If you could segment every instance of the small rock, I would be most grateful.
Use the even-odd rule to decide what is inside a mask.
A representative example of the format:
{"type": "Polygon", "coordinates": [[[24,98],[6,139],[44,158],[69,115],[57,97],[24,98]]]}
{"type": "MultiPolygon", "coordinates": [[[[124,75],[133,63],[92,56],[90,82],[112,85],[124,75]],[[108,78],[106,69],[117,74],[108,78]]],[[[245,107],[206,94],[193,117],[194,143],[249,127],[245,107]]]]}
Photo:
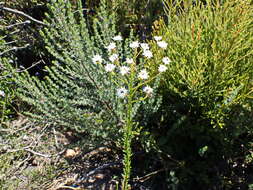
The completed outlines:
{"type": "Polygon", "coordinates": [[[78,153],[78,152],[72,149],[67,149],[64,156],[66,158],[71,158],[75,157],[78,153]]]}

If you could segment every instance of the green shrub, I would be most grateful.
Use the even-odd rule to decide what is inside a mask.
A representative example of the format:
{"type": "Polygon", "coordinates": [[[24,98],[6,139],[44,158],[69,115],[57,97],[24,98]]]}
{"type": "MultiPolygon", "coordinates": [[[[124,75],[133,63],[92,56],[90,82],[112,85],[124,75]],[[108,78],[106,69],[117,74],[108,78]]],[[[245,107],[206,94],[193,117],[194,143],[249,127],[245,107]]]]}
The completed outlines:
{"type": "MultiPolygon", "coordinates": [[[[77,10],[72,10],[70,2],[60,1],[54,1],[48,5],[50,12],[47,16],[50,27],[45,28],[42,32],[48,50],[57,60],[52,67],[47,67],[45,71],[49,74],[43,81],[35,77],[31,77],[27,72],[16,76],[16,81],[19,86],[19,94],[22,99],[32,105],[35,109],[33,113],[27,113],[43,123],[55,125],[67,129],[82,132],[95,138],[99,137],[100,141],[107,140],[120,139],[122,131],[122,125],[124,114],[124,107],[120,104],[116,94],[117,85],[110,80],[102,67],[92,62],[93,55],[100,54],[103,58],[103,64],[109,63],[106,48],[111,41],[113,37],[117,35],[115,28],[115,15],[107,12],[105,0],[102,3],[97,16],[93,21],[91,26],[83,16],[80,1],[77,10]]],[[[130,57],[132,54],[129,48],[129,38],[121,42],[117,42],[119,58],[119,61],[125,61],[126,57],[130,57]]],[[[141,108],[151,108],[154,112],[158,107],[150,105],[157,102],[152,100],[149,105],[148,100],[141,108]]],[[[134,113],[137,114],[138,104],[134,108],[134,113]]]]}
{"type": "MultiPolygon", "coordinates": [[[[252,6],[249,1],[227,1],[223,4],[215,3],[212,5],[209,0],[206,5],[199,3],[188,7],[179,14],[174,13],[180,8],[168,7],[168,26],[161,22],[159,28],[153,35],[162,35],[169,44],[168,50],[164,52],[153,50],[158,61],[163,57],[167,56],[171,59],[170,68],[164,81],[163,87],[166,92],[170,92],[176,95],[190,103],[190,107],[201,112],[202,117],[211,119],[213,121],[212,126],[216,126],[223,127],[226,115],[231,112],[232,107],[236,105],[244,105],[248,96],[252,94],[252,74],[253,70],[252,59],[253,50],[251,45],[253,41],[252,24],[252,6]]],[[[154,67],[152,64],[149,66],[154,67]]]]}
{"type": "Polygon", "coordinates": [[[12,67],[10,62],[12,62],[13,57],[11,53],[11,47],[8,46],[4,40],[3,36],[1,41],[0,39],[0,53],[1,51],[0,60],[0,126],[8,119],[10,115],[14,113],[14,110],[12,104],[14,100],[15,96],[15,92],[13,82],[12,74],[14,71],[13,67],[12,67]]]}
{"type": "Polygon", "coordinates": [[[159,152],[159,157],[167,171],[167,188],[190,189],[229,189],[236,186],[245,187],[250,181],[250,164],[245,161],[250,153],[250,147],[252,136],[252,97],[252,49],[253,34],[252,29],[253,18],[252,12],[253,8],[249,1],[225,1],[221,4],[216,1],[208,1],[204,4],[199,2],[191,4],[187,1],[182,1],[175,4],[167,0],[167,8],[168,20],[155,22],[153,36],[161,36],[168,44],[167,49],[161,51],[157,46],[155,40],[150,42],[155,60],[149,63],[149,67],[155,71],[164,56],[170,58],[169,68],[165,75],[160,87],[163,98],[162,108],[156,116],[157,120],[150,124],[151,137],[156,141],[155,158],[159,152]],[[169,175],[173,169],[173,176],[169,175]],[[172,181],[176,178],[176,184],[172,181]],[[238,161],[239,156],[242,160],[238,161]],[[244,171],[241,173],[237,170],[244,171]]]}

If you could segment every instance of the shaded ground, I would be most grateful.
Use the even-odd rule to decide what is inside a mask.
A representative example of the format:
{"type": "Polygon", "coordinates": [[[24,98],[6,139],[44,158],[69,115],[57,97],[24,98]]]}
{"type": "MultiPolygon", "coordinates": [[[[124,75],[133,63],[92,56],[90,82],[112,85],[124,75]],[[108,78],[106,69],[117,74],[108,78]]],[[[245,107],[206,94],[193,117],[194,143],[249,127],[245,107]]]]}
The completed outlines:
{"type": "MultiPolygon", "coordinates": [[[[89,190],[118,190],[122,179],[122,153],[112,149],[108,146],[93,147],[89,144],[85,144],[82,139],[78,138],[71,132],[66,132],[62,133],[49,126],[41,126],[29,121],[24,117],[20,116],[18,119],[10,123],[3,124],[0,129],[0,189],[3,190],[89,190]]],[[[180,162],[170,157],[167,157],[166,166],[161,165],[161,161],[142,153],[137,150],[133,159],[132,177],[131,186],[133,190],[152,190],[181,189],[177,187],[179,180],[173,172],[173,168],[178,168],[182,171],[188,171],[185,165],[180,166],[180,162]],[[169,178],[166,174],[172,175],[169,178]],[[163,181],[168,178],[170,181],[163,181]],[[164,171],[167,166],[168,171],[164,171]]],[[[215,163],[215,167],[209,170],[216,169],[221,172],[219,176],[226,180],[226,189],[219,185],[220,182],[208,189],[213,190],[247,189],[251,187],[247,185],[252,183],[252,157],[247,157],[248,161],[243,161],[244,157],[231,158],[229,162],[224,161],[215,163]],[[248,180],[247,184],[242,183],[248,180]]],[[[208,159],[201,158],[202,162],[196,160],[191,163],[190,169],[197,167],[196,164],[204,164],[208,163],[208,159]]]]}
{"type": "MultiPolygon", "coordinates": [[[[0,144],[0,168],[1,173],[0,178],[0,189],[9,189],[30,190],[35,189],[62,190],[77,189],[108,190],[112,190],[117,189],[121,180],[122,168],[122,160],[118,154],[106,146],[89,149],[80,147],[80,143],[71,132],[61,133],[53,129],[49,128],[50,126],[39,127],[35,124],[20,116],[19,119],[10,123],[3,125],[1,130],[2,134],[0,144]]],[[[149,188],[143,186],[140,181],[136,180],[131,185],[136,189],[140,189],[144,190],[149,188]]]]}

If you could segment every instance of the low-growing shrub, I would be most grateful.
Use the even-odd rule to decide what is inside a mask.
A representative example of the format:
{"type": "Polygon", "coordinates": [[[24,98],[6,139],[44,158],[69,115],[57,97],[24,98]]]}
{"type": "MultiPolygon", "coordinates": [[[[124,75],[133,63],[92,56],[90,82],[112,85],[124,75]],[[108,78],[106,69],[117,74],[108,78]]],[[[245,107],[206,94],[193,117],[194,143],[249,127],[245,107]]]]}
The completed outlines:
{"type": "MultiPolygon", "coordinates": [[[[207,5],[200,3],[190,6],[179,14],[175,14],[175,9],[168,8],[168,24],[160,23],[154,35],[162,35],[169,45],[167,51],[158,51],[154,48],[155,56],[159,61],[166,56],[170,59],[169,70],[164,81],[163,88],[165,92],[171,92],[190,103],[191,110],[201,112],[201,116],[213,120],[212,126],[223,127],[226,116],[231,110],[233,106],[238,104],[246,106],[245,101],[252,93],[252,59],[253,49],[250,47],[253,41],[252,28],[252,6],[249,1],[227,1],[223,4],[219,4],[217,0],[217,4],[212,5],[210,1],[207,5]]],[[[156,67],[151,62],[150,67],[156,67]]]]}
{"type": "Polygon", "coordinates": [[[253,49],[251,45],[253,41],[252,24],[253,19],[252,11],[253,7],[250,1],[207,1],[203,3],[196,1],[191,4],[190,1],[182,1],[176,4],[166,0],[168,20],[157,21],[154,25],[154,35],[157,40],[151,40],[150,45],[154,54],[154,61],[149,61],[149,67],[155,70],[161,62],[168,65],[168,69],[160,86],[160,91],[163,96],[162,108],[158,114],[156,122],[149,122],[151,135],[157,144],[155,154],[159,153],[161,159],[167,171],[168,188],[187,189],[227,189],[238,186],[245,189],[250,183],[252,168],[246,159],[250,154],[250,147],[252,135],[252,99],[252,57],[253,49]],[[166,46],[160,37],[167,43],[167,48],[162,50],[156,45],[160,40],[160,46],[166,46]],[[241,169],[244,174],[237,172],[241,169]],[[169,174],[173,170],[173,177],[169,174]]]}

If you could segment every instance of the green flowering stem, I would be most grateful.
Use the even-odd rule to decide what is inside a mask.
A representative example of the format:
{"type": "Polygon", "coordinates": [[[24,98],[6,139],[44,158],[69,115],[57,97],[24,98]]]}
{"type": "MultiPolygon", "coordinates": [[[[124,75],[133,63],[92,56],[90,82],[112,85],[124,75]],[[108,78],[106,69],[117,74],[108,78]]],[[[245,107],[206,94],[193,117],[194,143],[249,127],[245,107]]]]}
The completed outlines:
{"type": "Polygon", "coordinates": [[[133,101],[133,103],[138,103],[143,101],[147,99],[148,97],[148,95],[146,95],[146,96],[137,100],[133,101]]]}
{"type": "Polygon", "coordinates": [[[146,81],[141,83],[138,85],[133,89],[133,93],[135,93],[138,89],[146,84],[150,83],[152,81],[157,78],[158,75],[155,76],[146,81]]]}
{"type": "Polygon", "coordinates": [[[123,164],[124,166],[123,173],[123,177],[122,190],[127,190],[129,185],[128,186],[129,177],[130,179],[131,167],[131,160],[132,154],[131,145],[133,134],[132,129],[133,129],[132,110],[132,98],[130,94],[128,98],[127,113],[127,121],[124,130],[124,150],[123,148],[124,156],[123,164]]]}
{"type": "Polygon", "coordinates": [[[133,64],[131,67],[131,71],[128,84],[129,93],[127,101],[126,118],[126,123],[124,127],[124,132],[123,139],[124,143],[123,150],[124,154],[123,163],[124,168],[123,169],[123,175],[122,190],[127,190],[129,189],[129,185],[128,183],[130,178],[131,170],[131,161],[132,153],[131,144],[133,136],[133,131],[134,123],[132,115],[134,101],[133,100],[135,92],[134,87],[134,78],[135,76],[134,67],[133,64]]]}

